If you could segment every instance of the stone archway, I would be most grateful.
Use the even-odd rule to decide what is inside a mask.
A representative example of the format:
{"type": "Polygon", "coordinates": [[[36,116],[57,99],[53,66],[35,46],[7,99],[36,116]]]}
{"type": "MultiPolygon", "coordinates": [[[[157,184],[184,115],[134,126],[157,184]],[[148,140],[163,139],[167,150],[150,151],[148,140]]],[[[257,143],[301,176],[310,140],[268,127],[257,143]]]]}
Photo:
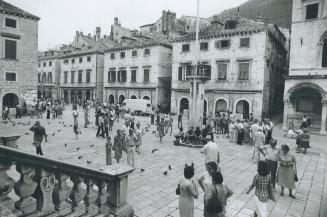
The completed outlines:
{"type": "Polygon", "coordinates": [[[136,99],[138,98],[134,95],[132,95],[131,94],[130,99],[136,99]]]}
{"type": "Polygon", "coordinates": [[[112,95],[109,95],[108,99],[109,103],[114,103],[114,95],[110,94],[112,95]]]}
{"type": "Polygon", "coordinates": [[[150,100],[150,97],[148,96],[143,96],[143,99],[148,100],[150,100]]]}
{"type": "Polygon", "coordinates": [[[227,110],[227,101],[224,99],[218,99],[215,104],[215,114],[217,114],[221,112],[226,112],[227,110]]]}
{"type": "Polygon", "coordinates": [[[243,115],[243,119],[249,119],[249,115],[250,111],[249,106],[250,108],[249,102],[243,99],[239,100],[236,104],[235,111],[236,114],[239,114],[243,115]]]}
{"type": "Polygon", "coordinates": [[[122,104],[125,99],[125,96],[124,95],[120,95],[119,98],[119,104],[122,104]]]}
{"type": "Polygon", "coordinates": [[[188,98],[184,97],[183,96],[180,100],[179,107],[179,111],[183,111],[182,112],[185,110],[189,110],[189,102],[188,98]]]}
{"type": "Polygon", "coordinates": [[[2,105],[3,107],[8,106],[10,108],[15,108],[19,101],[18,96],[16,94],[12,93],[8,93],[3,96],[2,105]]]}
{"type": "Polygon", "coordinates": [[[284,102],[284,108],[283,127],[284,131],[288,129],[291,121],[295,127],[295,128],[299,128],[302,123],[302,119],[304,115],[310,117],[311,121],[311,129],[315,131],[315,130],[319,130],[323,133],[326,133],[326,118],[327,114],[326,93],[319,85],[313,83],[305,82],[293,86],[286,92],[284,102]]]}

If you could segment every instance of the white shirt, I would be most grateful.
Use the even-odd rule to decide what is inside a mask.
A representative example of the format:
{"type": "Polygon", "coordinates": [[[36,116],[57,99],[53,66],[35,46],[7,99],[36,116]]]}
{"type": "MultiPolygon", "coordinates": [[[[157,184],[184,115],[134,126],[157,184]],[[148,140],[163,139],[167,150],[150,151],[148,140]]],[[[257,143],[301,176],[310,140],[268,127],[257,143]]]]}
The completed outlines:
{"type": "Polygon", "coordinates": [[[212,162],[216,162],[217,164],[218,157],[217,157],[219,152],[218,145],[215,143],[211,141],[210,141],[201,149],[201,153],[204,153],[205,159],[205,163],[212,162]]]}

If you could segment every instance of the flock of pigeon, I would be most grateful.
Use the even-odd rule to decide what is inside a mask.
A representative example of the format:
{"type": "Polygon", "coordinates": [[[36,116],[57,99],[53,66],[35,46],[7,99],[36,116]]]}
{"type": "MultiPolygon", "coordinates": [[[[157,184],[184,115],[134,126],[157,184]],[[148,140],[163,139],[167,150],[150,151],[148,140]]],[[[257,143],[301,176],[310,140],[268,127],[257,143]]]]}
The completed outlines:
{"type": "MultiPolygon", "coordinates": [[[[0,123],[7,125],[9,127],[14,127],[17,125],[19,125],[23,127],[28,127],[28,130],[32,123],[31,121],[22,122],[24,121],[12,121],[4,120],[6,121],[1,121],[0,123]]],[[[74,125],[70,124],[65,124],[65,122],[64,121],[60,121],[57,123],[62,124],[63,127],[71,127],[74,125]]],[[[171,165],[169,165],[167,170],[163,171],[163,175],[167,176],[168,174],[168,170],[171,170],[173,170],[172,169],[171,165]]],[[[148,122],[145,128],[146,133],[147,132],[150,131],[151,126],[148,122]]],[[[63,130],[59,129],[54,132],[50,133],[51,136],[55,136],[58,131],[58,133],[62,131],[63,130]]],[[[152,155],[153,154],[160,149],[156,148],[151,151],[152,155]]],[[[91,160],[87,160],[86,162],[87,164],[91,164],[92,162],[91,160]]],[[[80,160],[84,157],[81,155],[77,157],[80,160]]],[[[80,149],[79,145],[77,148],[76,146],[76,151],[79,151],[80,149]]],[[[141,172],[145,172],[145,169],[143,168],[140,169],[141,172]]],[[[68,146],[67,142],[66,144],[65,142],[64,147],[67,148],[68,146]]],[[[26,135],[30,135],[30,133],[28,132],[23,133],[26,135]]],[[[156,131],[154,130],[153,129],[152,134],[156,134],[156,131]]],[[[88,146],[92,147],[91,148],[95,146],[96,145],[92,144],[88,146]]],[[[51,125],[51,122],[48,122],[48,125],[51,125]]],[[[101,170],[100,168],[99,170],[101,170]]]]}

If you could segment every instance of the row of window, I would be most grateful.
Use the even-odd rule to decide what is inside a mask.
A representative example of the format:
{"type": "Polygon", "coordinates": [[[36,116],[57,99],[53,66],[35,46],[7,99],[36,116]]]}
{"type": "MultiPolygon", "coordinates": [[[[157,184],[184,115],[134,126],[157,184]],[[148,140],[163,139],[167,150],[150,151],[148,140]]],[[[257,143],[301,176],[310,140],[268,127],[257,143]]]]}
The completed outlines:
{"type": "MultiPolygon", "coordinates": [[[[45,62],[47,61],[43,62],[43,67],[46,67],[47,66],[47,62],[45,62]]],[[[48,64],[49,67],[53,66],[52,65],[52,61],[49,61],[48,64]]],[[[41,67],[41,63],[39,61],[38,65],[39,69],[41,67]]]]}
{"type": "MultiPolygon", "coordinates": [[[[91,62],[91,56],[87,56],[86,59],[87,62],[91,62]]],[[[83,57],[79,57],[78,60],[79,63],[83,63],[83,57]]],[[[68,64],[69,62],[69,60],[68,59],[64,59],[63,62],[64,64],[68,64]]],[[[71,62],[71,64],[75,64],[75,59],[74,58],[70,60],[71,62]]]]}
{"type": "MultiPolygon", "coordinates": [[[[238,80],[249,80],[250,69],[250,65],[251,65],[249,60],[246,60],[242,61],[238,61],[238,80]]],[[[222,81],[227,80],[227,75],[229,71],[229,61],[218,61],[217,64],[217,80],[221,80],[222,81]]],[[[192,68],[191,64],[184,64],[179,67],[178,74],[178,79],[179,81],[183,81],[187,79],[187,75],[189,74],[192,69],[192,68]]],[[[201,67],[199,70],[201,74],[211,77],[211,65],[207,65],[207,67],[201,67]]]]}
{"type": "MultiPolygon", "coordinates": [[[[231,40],[229,39],[225,39],[221,40],[217,40],[215,43],[215,47],[218,49],[226,49],[230,48],[231,44],[231,40]]],[[[245,38],[240,38],[240,47],[250,47],[250,37],[243,37],[245,38]]],[[[203,51],[208,51],[209,49],[209,42],[200,42],[200,50],[203,51]]],[[[182,52],[189,52],[190,50],[190,44],[183,44],[182,47],[182,52]]]]}
{"type": "MultiPolygon", "coordinates": [[[[108,82],[110,83],[117,82],[115,81],[123,83],[126,82],[127,82],[127,73],[126,69],[115,71],[117,70],[109,70],[108,73],[108,82]]],[[[150,69],[148,68],[144,68],[143,71],[143,82],[149,82],[150,80],[150,69]]],[[[131,73],[130,79],[131,78],[130,82],[137,82],[137,69],[131,69],[130,73],[131,73]]]]}
{"type": "MultiPolygon", "coordinates": [[[[86,70],[85,84],[86,83],[90,83],[91,75],[91,70],[86,70]]],[[[83,72],[84,71],[80,70],[77,75],[78,76],[78,80],[76,81],[80,84],[83,83],[83,72]]],[[[75,74],[76,72],[74,71],[69,72],[71,73],[70,79],[70,83],[75,83],[75,74]]],[[[68,82],[68,71],[65,71],[64,74],[64,83],[67,84],[68,82]]]]}
{"type": "MultiPolygon", "coordinates": [[[[144,56],[148,56],[152,53],[151,52],[149,48],[145,48],[147,49],[144,49],[144,56]]],[[[131,55],[131,57],[137,57],[138,53],[138,51],[136,50],[132,50],[131,55]]],[[[126,55],[125,52],[120,52],[119,55],[120,59],[124,59],[126,55]]],[[[110,59],[113,60],[116,58],[116,53],[110,53],[110,59]]]]}
{"type": "Polygon", "coordinates": [[[42,73],[38,73],[38,82],[41,83],[41,82],[44,83],[52,83],[53,79],[52,81],[52,72],[49,72],[48,75],[46,73],[40,74],[42,73]]]}

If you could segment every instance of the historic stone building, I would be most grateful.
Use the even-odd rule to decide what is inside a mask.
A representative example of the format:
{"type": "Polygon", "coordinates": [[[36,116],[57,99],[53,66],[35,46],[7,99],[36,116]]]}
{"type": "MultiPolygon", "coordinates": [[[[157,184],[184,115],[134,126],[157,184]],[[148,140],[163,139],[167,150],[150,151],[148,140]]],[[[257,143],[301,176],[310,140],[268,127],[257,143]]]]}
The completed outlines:
{"type": "Polygon", "coordinates": [[[28,104],[33,104],[37,97],[37,58],[38,36],[38,22],[40,18],[14,6],[4,1],[0,0],[0,82],[0,112],[4,106],[15,107],[18,102],[24,101],[28,104]]]}
{"type": "Polygon", "coordinates": [[[128,98],[143,99],[150,99],[153,105],[160,104],[169,103],[170,101],[171,64],[171,52],[172,46],[167,40],[140,35],[132,37],[124,37],[121,44],[105,51],[104,64],[104,100],[109,102],[122,103],[124,99],[128,98]]]}
{"type": "Polygon", "coordinates": [[[113,42],[110,38],[106,36],[102,38],[101,35],[101,30],[98,26],[96,29],[96,34],[93,38],[89,35],[85,36],[79,32],[76,32],[76,36],[74,42],[70,45],[62,48],[60,58],[61,64],[60,85],[61,91],[60,95],[67,103],[76,102],[82,102],[86,100],[98,99],[101,103],[103,98],[104,53],[105,50],[117,44],[113,42]]]}
{"type": "Polygon", "coordinates": [[[56,50],[47,50],[49,51],[42,52],[38,57],[38,92],[38,98],[41,99],[51,98],[55,100],[60,99],[60,75],[61,67],[60,52],[56,50]]]}
{"type": "Polygon", "coordinates": [[[293,0],[292,27],[289,75],[285,77],[284,108],[284,115],[283,128],[288,129],[289,122],[293,121],[296,128],[300,126],[303,116],[306,115],[310,117],[312,121],[312,128],[326,134],[327,103],[327,0],[313,0],[311,1],[293,0]]]}
{"type": "Polygon", "coordinates": [[[186,115],[189,108],[190,84],[187,77],[191,70],[195,70],[194,66],[200,63],[204,65],[199,68],[200,73],[209,74],[210,80],[205,83],[204,106],[204,117],[212,118],[215,114],[229,110],[236,114],[238,118],[248,118],[250,113],[253,113],[256,118],[260,119],[264,117],[269,116],[282,109],[282,98],[283,86],[282,75],[285,71],[287,55],[288,51],[286,45],[287,40],[278,27],[274,25],[263,22],[262,17],[257,20],[251,20],[237,16],[233,16],[225,20],[213,20],[211,24],[199,32],[199,44],[195,45],[195,33],[191,33],[173,41],[172,87],[171,100],[171,112],[176,113],[183,110],[186,115]]]}

